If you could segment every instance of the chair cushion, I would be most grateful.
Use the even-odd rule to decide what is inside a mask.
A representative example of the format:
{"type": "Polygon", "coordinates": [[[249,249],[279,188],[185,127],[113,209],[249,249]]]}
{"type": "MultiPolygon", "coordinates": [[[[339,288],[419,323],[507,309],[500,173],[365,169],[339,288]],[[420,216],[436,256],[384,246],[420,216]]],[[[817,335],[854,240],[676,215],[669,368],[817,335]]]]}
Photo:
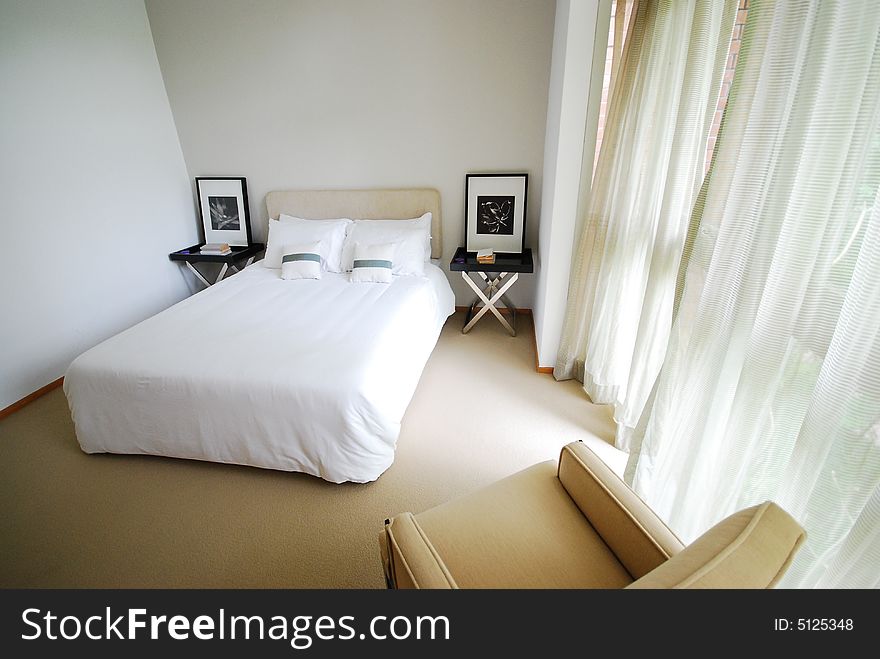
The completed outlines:
{"type": "Polygon", "coordinates": [[[769,588],[775,585],[787,568],[805,538],[805,533],[798,523],[774,503],[767,502],[733,514],[716,525],[680,552],[628,587],[637,588],[769,588]]]}
{"type": "MultiPolygon", "coordinates": [[[[462,588],[620,588],[632,583],[632,578],[578,509],[556,476],[556,463],[548,462],[540,463],[469,495],[414,516],[415,529],[410,534],[424,552],[425,545],[442,563],[442,570],[432,565],[432,583],[442,584],[444,579],[462,588]]],[[[407,556],[406,538],[393,537],[402,556],[407,556]]]]}

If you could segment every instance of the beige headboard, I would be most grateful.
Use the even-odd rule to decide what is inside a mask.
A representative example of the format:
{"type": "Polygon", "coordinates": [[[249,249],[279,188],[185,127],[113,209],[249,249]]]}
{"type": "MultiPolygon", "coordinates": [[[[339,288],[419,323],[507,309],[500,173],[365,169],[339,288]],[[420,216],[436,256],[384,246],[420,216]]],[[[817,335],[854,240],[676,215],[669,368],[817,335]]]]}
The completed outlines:
{"type": "Polygon", "coordinates": [[[267,193],[266,202],[269,218],[277,219],[280,213],[310,219],[328,219],[339,218],[362,219],[409,219],[418,217],[427,212],[432,212],[432,258],[442,258],[441,218],[440,195],[436,189],[424,188],[408,189],[321,190],[278,190],[267,193]]]}

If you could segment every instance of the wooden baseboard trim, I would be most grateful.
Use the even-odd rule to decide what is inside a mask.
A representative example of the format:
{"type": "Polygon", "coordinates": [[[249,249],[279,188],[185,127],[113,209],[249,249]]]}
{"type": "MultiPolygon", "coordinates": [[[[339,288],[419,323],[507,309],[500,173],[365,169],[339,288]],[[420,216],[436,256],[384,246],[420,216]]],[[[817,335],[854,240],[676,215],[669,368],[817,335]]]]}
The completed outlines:
{"type": "Polygon", "coordinates": [[[65,378],[61,377],[19,400],[0,411],[0,420],[1,420],[21,409],[30,403],[62,385],[65,378]]]}
{"type": "Polygon", "coordinates": [[[537,373],[546,374],[553,374],[553,367],[544,367],[539,365],[538,356],[537,340],[536,333],[536,329],[533,321],[533,331],[532,335],[533,341],[533,345],[535,364],[535,369],[537,373]]]}

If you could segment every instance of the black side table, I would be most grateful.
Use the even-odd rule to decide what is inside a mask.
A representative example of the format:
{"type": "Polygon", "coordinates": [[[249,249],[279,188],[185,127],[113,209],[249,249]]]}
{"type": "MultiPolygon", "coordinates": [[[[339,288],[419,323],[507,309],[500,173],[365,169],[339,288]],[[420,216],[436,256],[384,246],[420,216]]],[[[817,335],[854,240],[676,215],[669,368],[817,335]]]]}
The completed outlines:
{"type": "Polygon", "coordinates": [[[527,248],[520,254],[507,254],[495,253],[495,264],[477,263],[476,252],[467,252],[465,247],[458,247],[449,266],[450,271],[458,271],[477,296],[470,306],[461,333],[467,333],[489,310],[512,336],[516,336],[516,310],[505,294],[517,281],[520,273],[532,273],[534,268],[531,248],[527,248]],[[513,324],[508,323],[497,307],[499,302],[511,313],[513,324]],[[482,290],[479,284],[469,274],[473,272],[477,273],[485,286],[482,290]],[[482,301],[482,307],[477,310],[482,301]]]}
{"type": "Polygon", "coordinates": [[[169,254],[169,259],[183,263],[207,287],[222,281],[227,274],[233,274],[252,264],[255,258],[266,246],[261,243],[255,243],[245,246],[232,246],[230,255],[213,255],[201,254],[199,250],[204,242],[169,254]],[[221,270],[213,282],[206,279],[195,266],[196,263],[222,263],[221,270]],[[247,259],[243,267],[237,265],[242,259],[247,259]]]}

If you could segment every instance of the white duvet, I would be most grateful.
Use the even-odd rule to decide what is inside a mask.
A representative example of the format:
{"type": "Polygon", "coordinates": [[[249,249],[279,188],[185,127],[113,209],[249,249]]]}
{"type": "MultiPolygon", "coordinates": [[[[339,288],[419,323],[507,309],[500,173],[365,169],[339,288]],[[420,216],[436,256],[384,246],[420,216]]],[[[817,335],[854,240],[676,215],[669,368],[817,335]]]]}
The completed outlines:
{"type": "Polygon", "coordinates": [[[446,318],[454,311],[454,297],[444,273],[434,265],[426,265],[426,277],[395,277],[392,284],[349,283],[347,275],[324,273],[321,280],[280,280],[279,271],[258,264],[189,298],[94,347],[73,361],[63,383],[79,441],[84,452],[139,453],[230,463],[309,473],[333,482],[374,480],[392,464],[401,420],[446,318]]]}

